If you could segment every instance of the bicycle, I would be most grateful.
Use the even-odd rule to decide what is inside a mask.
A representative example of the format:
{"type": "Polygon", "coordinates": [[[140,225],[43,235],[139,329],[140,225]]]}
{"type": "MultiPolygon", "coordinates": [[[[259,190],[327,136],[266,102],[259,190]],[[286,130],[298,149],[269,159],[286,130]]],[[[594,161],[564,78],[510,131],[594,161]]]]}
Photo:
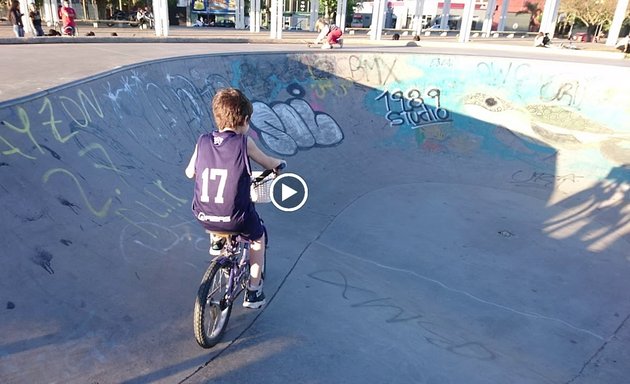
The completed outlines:
{"type": "MultiPolygon", "coordinates": [[[[193,322],[195,338],[198,344],[204,348],[211,348],[219,342],[225,331],[231,314],[233,304],[248,285],[250,277],[249,254],[250,241],[236,232],[225,232],[205,231],[210,234],[211,242],[221,244],[219,254],[213,258],[201,281],[195,302],[193,316],[193,322]]],[[[270,185],[277,172],[284,168],[287,163],[282,163],[277,169],[264,171],[253,180],[252,196],[254,202],[269,202],[270,185]]],[[[265,275],[266,253],[265,262],[261,269],[261,277],[264,281],[265,275]]],[[[268,242],[266,229],[263,224],[265,236],[265,246],[268,242]]]]}

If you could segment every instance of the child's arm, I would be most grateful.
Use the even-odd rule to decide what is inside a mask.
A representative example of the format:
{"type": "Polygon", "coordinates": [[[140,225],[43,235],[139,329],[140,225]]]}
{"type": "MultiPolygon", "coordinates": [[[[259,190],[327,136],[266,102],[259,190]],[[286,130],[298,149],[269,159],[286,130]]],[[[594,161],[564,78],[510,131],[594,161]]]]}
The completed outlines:
{"type": "Polygon", "coordinates": [[[320,44],[328,34],[330,31],[328,26],[327,25],[323,27],[314,42],[316,44],[320,44]]]}
{"type": "Polygon", "coordinates": [[[195,150],[185,171],[186,176],[191,179],[195,176],[195,166],[197,155],[197,146],[195,146],[195,150]]]}
{"type": "Polygon", "coordinates": [[[248,137],[247,146],[248,156],[257,163],[261,165],[264,169],[275,169],[284,161],[267,155],[261,151],[251,137],[248,137]]]}

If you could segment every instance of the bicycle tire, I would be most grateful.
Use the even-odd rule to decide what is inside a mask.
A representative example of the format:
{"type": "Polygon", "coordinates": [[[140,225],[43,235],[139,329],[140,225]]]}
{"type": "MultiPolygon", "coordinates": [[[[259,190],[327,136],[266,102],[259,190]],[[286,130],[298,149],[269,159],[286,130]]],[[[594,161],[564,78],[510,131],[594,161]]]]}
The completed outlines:
{"type": "Polygon", "coordinates": [[[229,320],[233,303],[224,301],[227,291],[228,278],[225,274],[224,269],[214,260],[208,268],[202,279],[195,302],[193,318],[194,318],[194,332],[197,343],[204,348],[210,348],[217,344],[223,335],[229,320]]]}

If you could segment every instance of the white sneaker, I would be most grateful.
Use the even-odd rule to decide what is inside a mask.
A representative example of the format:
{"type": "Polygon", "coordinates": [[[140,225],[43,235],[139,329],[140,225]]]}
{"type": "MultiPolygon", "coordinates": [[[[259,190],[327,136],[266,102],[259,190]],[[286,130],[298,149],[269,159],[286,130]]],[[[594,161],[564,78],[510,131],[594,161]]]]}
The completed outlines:
{"type": "Polygon", "coordinates": [[[226,242],[226,238],[217,236],[212,236],[211,240],[211,244],[209,252],[211,256],[217,256],[221,255],[221,252],[226,242]]]}
{"type": "Polygon", "coordinates": [[[252,290],[246,289],[245,295],[243,303],[243,307],[253,309],[257,309],[263,306],[266,302],[265,296],[263,292],[262,288],[256,290],[252,290]]]}

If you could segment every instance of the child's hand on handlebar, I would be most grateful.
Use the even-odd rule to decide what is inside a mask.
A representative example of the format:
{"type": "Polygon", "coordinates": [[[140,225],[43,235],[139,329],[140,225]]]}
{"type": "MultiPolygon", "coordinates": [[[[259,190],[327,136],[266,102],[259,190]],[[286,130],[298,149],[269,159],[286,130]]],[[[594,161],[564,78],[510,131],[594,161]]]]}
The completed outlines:
{"type": "Polygon", "coordinates": [[[284,168],[286,168],[287,164],[285,160],[281,160],[280,164],[273,169],[275,170],[273,170],[276,175],[279,175],[284,168]]]}

